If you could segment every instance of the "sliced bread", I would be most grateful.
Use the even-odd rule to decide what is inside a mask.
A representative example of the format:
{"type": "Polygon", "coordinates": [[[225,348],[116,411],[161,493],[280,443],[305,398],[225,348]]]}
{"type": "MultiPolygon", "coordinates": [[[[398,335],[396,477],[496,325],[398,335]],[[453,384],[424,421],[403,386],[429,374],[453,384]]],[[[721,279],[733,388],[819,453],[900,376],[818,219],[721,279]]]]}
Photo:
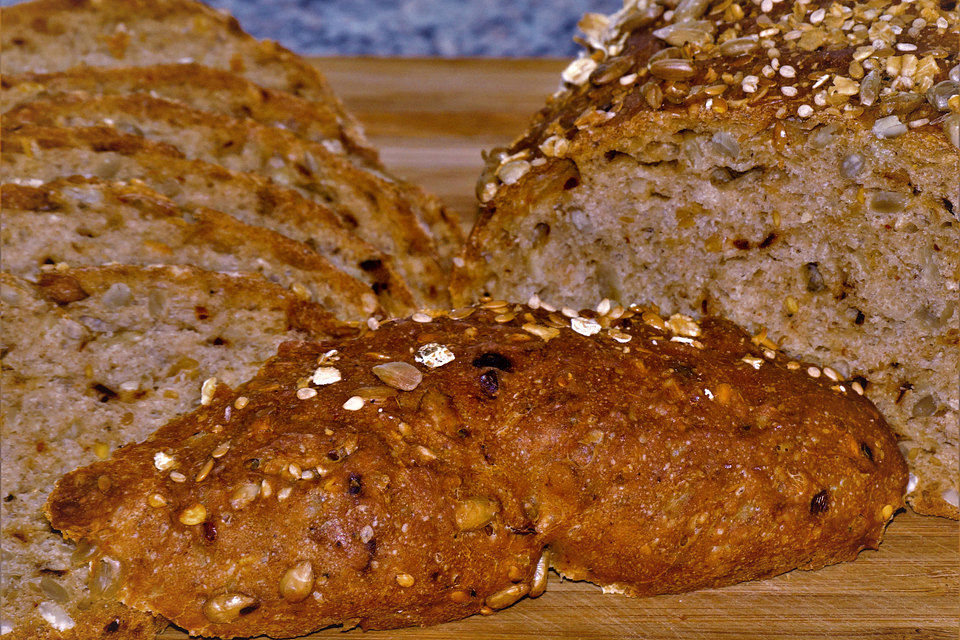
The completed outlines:
{"type": "Polygon", "coordinates": [[[319,71],[300,57],[271,41],[258,41],[245,32],[234,18],[193,0],[33,0],[2,9],[2,75],[32,72],[43,73],[60,71],[79,65],[99,67],[140,66],[168,63],[195,63],[217,69],[232,71],[263,87],[285,91],[310,101],[336,118],[342,130],[341,138],[351,147],[370,148],[359,124],[348,114],[319,71]]]}
{"type": "Polygon", "coordinates": [[[264,126],[249,120],[237,120],[224,115],[191,109],[183,104],[139,94],[97,96],[77,92],[63,95],[54,100],[40,100],[21,105],[4,114],[4,125],[87,126],[107,124],[123,131],[173,145],[189,157],[219,164],[233,170],[256,172],[298,190],[306,196],[328,206],[361,236],[388,254],[393,255],[407,282],[418,284],[419,302],[422,306],[444,306],[448,304],[445,267],[450,263],[437,252],[443,246],[448,257],[457,248],[446,242],[435,243],[430,228],[454,230],[455,226],[438,200],[409,184],[397,182],[361,169],[319,144],[305,141],[284,130],[264,126]]]}
{"type": "Polygon", "coordinates": [[[342,321],[364,321],[372,315],[383,316],[375,295],[364,284],[333,267],[326,259],[305,245],[266,228],[248,225],[225,213],[206,208],[185,209],[143,185],[104,182],[100,179],[76,177],[53,181],[38,187],[10,184],[2,185],[3,226],[0,232],[0,261],[3,271],[34,279],[44,267],[64,263],[74,266],[93,266],[109,262],[140,265],[161,264],[190,265],[213,271],[258,273],[303,297],[317,301],[342,321]]]}
{"type": "Polygon", "coordinates": [[[109,127],[56,128],[26,126],[16,129],[4,128],[0,177],[5,182],[32,184],[75,174],[111,180],[138,180],[182,206],[190,208],[205,207],[226,211],[247,224],[263,226],[308,245],[346,273],[367,284],[379,299],[382,307],[392,316],[404,316],[416,310],[412,293],[393,265],[391,258],[357,236],[329,209],[256,174],[231,171],[220,166],[197,160],[186,160],[174,147],[117,131],[109,127]]]}
{"type": "Polygon", "coordinates": [[[329,109],[286,92],[260,87],[236,73],[193,64],[163,64],[144,67],[76,67],[53,73],[26,73],[18,75],[4,75],[0,81],[0,112],[41,97],[78,90],[101,94],[132,93],[141,92],[186,103],[194,108],[226,114],[238,118],[249,118],[268,126],[284,128],[302,138],[323,144],[334,153],[348,153],[362,165],[382,169],[375,149],[370,146],[360,146],[352,139],[343,135],[335,113],[329,109]]]}
{"type": "Polygon", "coordinates": [[[37,286],[5,273],[0,276],[2,379],[2,501],[2,575],[3,625],[17,638],[152,638],[158,625],[148,617],[124,610],[110,601],[116,576],[110,563],[100,563],[90,575],[90,547],[65,543],[45,522],[41,508],[58,476],[104,456],[121,445],[139,440],[176,415],[192,409],[216,384],[211,377],[233,386],[249,378],[283,340],[325,337],[343,331],[326,311],[257,276],[236,276],[183,267],[114,266],[60,270],[42,275],[37,286]]]}
{"type": "Polygon", "coordinates": [[[611,17],[593,15],[583,22],[588,50],[562,73],[565,84],[512,147],[492,153],[478,189],[483,206],[452,287],[458,304],[484,293],[511,300],[536,294],[558,305],[602,298],[655,301],[663,310],[723,315],[780,344],[795,357],[830,363],[830,375],[857,380],[899,433],[914,476],[907,499],[917,511],[957,518],[960,328],[960,51],[957,47],[958,15],[951,3],[881,1],[840,5],[756,2],[721,6],[695,0],[674,3],[640,0],[611,17]]]}

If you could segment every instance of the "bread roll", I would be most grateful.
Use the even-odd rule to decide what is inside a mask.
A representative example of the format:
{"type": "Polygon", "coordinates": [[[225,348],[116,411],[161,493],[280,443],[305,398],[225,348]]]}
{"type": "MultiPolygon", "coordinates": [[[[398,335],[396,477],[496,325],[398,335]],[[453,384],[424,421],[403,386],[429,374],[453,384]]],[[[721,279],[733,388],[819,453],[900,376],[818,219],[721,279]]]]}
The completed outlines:
{"type": "Polygon", "coordinates": [[[96,561],[120,562],[119,599],[134,608],[166,616],[192,634],[226,637],[257,635],[294,636],[335,624],[371,629],[433,624],[501,608],[543,592],[550,565],[569,578],[590,580],[609,590],[639,596],[718,586],[846,560],[879,543],[888,519],[902,504],[907,470],[892,433],[855,383],[830,379],[814,366],[791,361],[722,320],[658,316],[652,311],[602,307],[602,313],[556,313],[493,301],[440,317],[418,314],[352,340],[284,344],[258,375],[234,392],[168,424],[145,441],[68,475],[58,483],[46,508],[52,524],[69,538],[97,545],[96,561]]]}

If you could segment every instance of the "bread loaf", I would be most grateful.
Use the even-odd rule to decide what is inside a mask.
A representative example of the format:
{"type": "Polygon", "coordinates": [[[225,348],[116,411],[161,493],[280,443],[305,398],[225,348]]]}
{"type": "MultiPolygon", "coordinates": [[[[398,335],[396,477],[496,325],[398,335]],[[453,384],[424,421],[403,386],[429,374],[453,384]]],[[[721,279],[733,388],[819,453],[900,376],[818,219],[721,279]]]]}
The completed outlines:
{"type": "Polygon", "coordinates": [[[31,183],[76,174],[111,180],[139,181],[184,207],[207,207],[228,212],[247,224],[262,226],[309,245],[338,268],[368,285],[390,315],[404,316],[416,310],[412,292],[394,267],[393,259],[358,237],[329,209],[255,174],[236,172],[206,162],[185,159],[174,147],[119,132],[109,127],[56,128],[26,126],[15,129],[4,128],[0,178],[7,182],[31,183]]]}
{"type": "Polygon", "coordinates": [[[234,18],[193,0],[34,0],[1,9],[2,25],[3,74],[44,73],[63,71],[76,66],[122,67],[177,63],[194,63],[235,73],[262,87],[284,91],[314,103],[315,108],[325,113],[323,120],[335,119],[339,124],[340,139],[348,149],[370,150],[370,145],[357,122],[345,109],[324,78],[315,67],[274,42],[256,40],[243,31],[234,18]]]}
{"type": "Polygon", "coordinates": [[[143,438],[160,425],[197,405],[204,380],[216,378],[223,385],[235,385],[250,377],[282,340],[329,336],[342,332],[329,313],[256,276],[228,276],[185,267],[137,267],[117,266],[60,270],[43,275],[38,286],[0,272],[2,380],[0,436],[2,440],[2,578],[3,626],[16,638],[48,638],[87,640],[94,638],[152,638],[160,623],[116,604],[111,585],[112,566],[98,565],[92,578],[87,564],[92,548],[67,544],[49,528],[40,509],[57,479],[69,470],[107,456],[112,449],[143,438]]]}
{"type": "Polygon", "coordinates": [[[456,234],[455,227],[439,201],[411,185],[391,180],[361,169],[319,144],[302,140],[286,131],[203,111],[191,109],[181,104],[141,94],[94,96],[80,92],[51,100],[39,100],[16,107],[3,115],[7,127],[25,124],[52,126],[90,126],[108,124],[121,130],[175,146],[188,157],[212,162],[233,170],[255,172],[298,190],[304,195],[331,208],[363,238],[394,257],[407,282],[416,286],[419,306],[445,306],[448,297],[444,267],[453,249],[448,243],[443,245],[447,259],[441,257],[431,229],[444,227],[456,234]]]}
{"type": "Polygon", "coordinates": [[[165,264],[189,265],[212,271],[257,273],[304,298],[314,300],[341,320],[361,322],[372,316],[384,317],[373,292],[360,282],[338,270],[308,246],[264,228],[244,224],[226,213],[206,208],[184,209],[150,189],[136,184],[109,183],[77,176],[49,182],[40,187],[6,184],[2,187],[3,226],[0,241],[3,269],[32,279],[48,266],[64,263],[74,266],[94,266],[110,262],[138,265],[165,264]]]}
{"type": "Polygon", "coordinates": [[[655,302],[663,310],[725,316],[800,357],[824,362],[843,377],[856,377],[898,433],[913,474],[908,500],[918,512],[958,518],[958,371],[960,367],[960,222],[960,95],[960,21],[954,4],[925,0],[910,3],[738,2],[631,0],[614,16],[588,15],[582,22],[587,50],[563,72],[563,86],[510,148],[491,152],[477,191],[483,205],[453,284],[454,302],[461,305],[483,293],[507,299],[525,299],[533,293],[558,305],[602,298],[655,302]]]}
{"type": "Polygon", "coordinates": [[[853,382],[827,379],[817,368],[754,345],[749,337],[726,321],[673,316],[665,320],[652,311],[617,307],[565,315],[491,300],[480,307],[392,322],[355,340],[284,344],[258,375],[235,391],[163,427],[149,439],[68,475],[59,482],[46,508],[53,525],[69,538],[97,546],[94,562],[120,562],[119,600],[130,606],[168,617],[192,634],[227,637],[265,634],[285,638],[336,624],[374,629],[438,623],[508,606],[524,596],[542,594],[550,565],[569,578],[594,581],[605,589],[639,596],[709,587],[847,560],[879,542],[886,522],[902,504],[907,471],[891,430],[853,382]]]}

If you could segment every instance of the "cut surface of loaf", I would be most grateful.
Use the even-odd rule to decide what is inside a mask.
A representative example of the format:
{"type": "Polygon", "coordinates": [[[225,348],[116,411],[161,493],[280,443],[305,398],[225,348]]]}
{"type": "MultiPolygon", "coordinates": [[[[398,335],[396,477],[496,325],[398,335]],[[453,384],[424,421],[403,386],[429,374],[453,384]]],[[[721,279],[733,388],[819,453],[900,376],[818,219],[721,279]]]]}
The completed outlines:
{"type": "Polygon", "coordinates": [[[2,618],[14,638],[152,638],[158,626],[152,619],[115,605],[115,565],[95,560],[93,578],[89,577],[94,548],[67,544],[45,523],[41,508],[56,479],[71,469],[107,456],[110,450],[145,437],[155,428],[197,405],[205,379],[213,378],[232,386],[246,380],[283,340],[327,337],[332,318],[324,310],[257,276],[233,276],[184,267],[115,266],[61,270],[42,275],[38,286],[5,273],[0,274],[2,321],[2,490],[2,618]]]}
{"type": "Polygon", "coordinates": [[[24,102],[61,93],[76,91],[103,94],[143,92],[188,104],[194,108],[226,114],[238,118],[249,118],[268,126],[285,128],[299,137],[323,144],[334,153],[350,153],[363,165],[382,170],[376,150],[371,147],[345,146],[341,138],[341,129],[335,113],[329,109],[286,92],[261,87],[234,73],[194,64],[162,64],[145,67],[77,67],[54,73],[29,73],[2,76],[0,92],[0,111],[6,111],[24,102]]]}
{"type": "MultiPolygon", "coordinates": [[[[409,285],[417,285],[418,303],[424,306],[445,306],[448,298],[444,264],[430,230],[429,221],[445,219],[447,214],[439,201],[410,184],[392,181],[359,168],[320,144],[304,141],[283,130],[264,126],[249,120],[239,121],[224,115],[192,109],[181,104],[141,94],[95,96],[78,92],[51,100],[39,100],[19,106],[4,114],[4,125],[85,126],[109,124],[123,131],[173,145],[188,157],[212,162],[233,170],[254,172],[296,189],[306,196],[331,208],[360,236],[393,257],[409,285]]],[[[455,248],[446,246],[448,254],[455,248]]]]}
{"type": "Polygon", "coordinates": [[[294,636],[337,623],[369,629],[431,624],[495,610],[544,591],[548,568],[635,596],[716,586],[852,559],[861,549],[878,545],[891,514],[902,505],[908,472],[893,435],[876,409],[850,385],[808,375],[806,366],[751,343],[750,337],[725,320],[657,317],[651,310],[613,308],[569,318],[540,309],[493,302],[447,315],[390,322],[358,339],[284,345],[253,379],[210,405],[166,425],[148,440],[62,478],[47,505],[52,524],[69,538],[86,540],[123,567],[119,599],[132,607],[168,616],[192,634],[226,637],[258,635],[294,636]],[[143,528],[158,532],[147,539],[124,534],[143,528]],[[101,477],[114,489],[99,492],[101,477]]]}
{"type": "Polygon", "coordinates": [[[348,149],[371,150],[359,124],[349,115],[320,72],[304,60],[274,42],[256,40],[243,31],[235,19],[193,0],[33,0],[2,9],[2,74],[59,72],[76,66],[123,67],[178,63],[194,63],[235,73],[262,87],[284,91],[314,103],[317,109],[326,112],[322,120],[336,119],[341,130],[340,138],[348,149]]]}
{"type": "Polygon", "coordinates": [[[231,171],[218,165],[184,158],[174,147],[105,127],[64,128],[24,126],[16,128],[4,128],[0,180],[30,185],[76,174],[108,180],[139,181],[185,208],[206,207],[228,212],[245,223],[265,227],[308,245],[346,273],[366,283],[378,297],[383,308],[393,316],[404,316],[416,310],[412,292],[394,267],[391,258],[354,234],[327,208],[256,174],[231,171]]]}
{"type": "Polygon", "coordinates": [[[860,376],[868,394],[895,427],[914,476],[907,501],[919,512],[958,518],[958,371],[960,367],[960,179],[960,60],[957,10],[929,0],[910,4],[826,2],[744,5],[745,14],[705,2],[686,0],[674,9],[647,0],[629,3],[615,16],[589,16],[584,22],[589,50],[562,73],[565,84],[509,149],[492,152],[477,191],[483,204],[452,286],[455,305],[486,293],[498,298],[524,299],[533,294],[560,305],[607,297],[624,302],[652,301],[662,309],[694,314],[717,313],[770,338],[795,356],[824,362],[845,377],[860,376]]]}
{"type": "Polygon", "coordinates": [[[308,246],[264,228],[248,225],[222,212],[207,208],[185,209],[143,185],[104,182],[100,179],[76,177],[52,181],[39,187],[10,184],[2,185],[3,228],[0,232],[0,264],[3,270],[32,280],[50,265],[93,266],[113,262],[136,265],[167,264],[189,265],[211,271],[257,273],[304,298],[316,301],[342,321],[362,322],[373,315],[383,317],[374,293],[365,285],[337,269],[308,246]]]}

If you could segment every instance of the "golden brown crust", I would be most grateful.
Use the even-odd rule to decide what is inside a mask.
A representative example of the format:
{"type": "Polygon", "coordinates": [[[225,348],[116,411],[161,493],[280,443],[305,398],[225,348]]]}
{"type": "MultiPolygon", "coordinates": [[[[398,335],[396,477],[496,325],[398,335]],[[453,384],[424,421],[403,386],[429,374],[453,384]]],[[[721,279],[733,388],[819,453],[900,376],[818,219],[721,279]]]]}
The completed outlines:
{"type": "Polygon", "coordinates": [[[167,615],[193,634],[289,636],[340,623],[374,628],[432,624],[506,606],[527,593],[539,595],[547,561],[566,574],[638,596],[716,586],[847,560],[880,542],[886,521],[902,504],[907,471],[892,434],[875,408],[848,383],[807,375],[807,367],[754,344],[729,322],[675,316],[665,321],[650,310],[604,309],[571,317],[492,301],[483,308],[389,323],[359,339],[316,344],[287,343],[254,379],[205,408],[168,424],[147,441],[67,476],[57,486],[47,508],[52,523],[71,539],[87,538],[125,566],[121,600],[131,606],[167,615]],[[185,483],[170,482],[171,468],[189,477],[185,483]]]}

